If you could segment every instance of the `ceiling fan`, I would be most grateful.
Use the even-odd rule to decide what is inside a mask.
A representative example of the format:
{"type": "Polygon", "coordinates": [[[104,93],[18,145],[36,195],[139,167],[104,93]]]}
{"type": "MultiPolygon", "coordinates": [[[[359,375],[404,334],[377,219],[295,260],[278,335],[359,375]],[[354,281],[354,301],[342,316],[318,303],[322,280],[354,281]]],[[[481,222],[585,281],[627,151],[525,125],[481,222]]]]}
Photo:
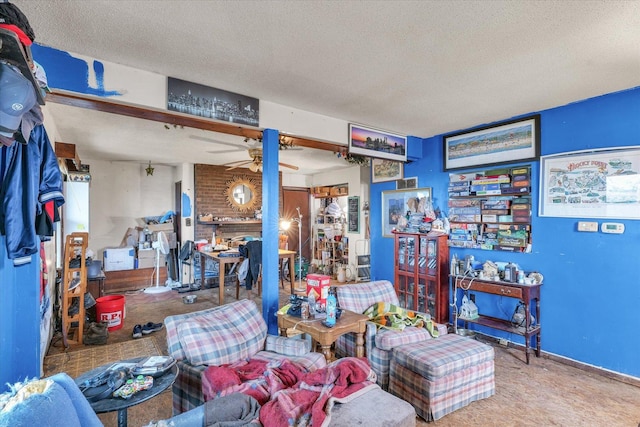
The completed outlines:
{"type": "MultiPolygon", "coordinates": [[[[262,144],[262,138],[255,139],[248,137],[244,137],[244,144],[240,143],[227,142],[208,137],[196,135],[189,135],[190,140],[191,139],[233,147],[236,149],[231,150],[224,150],[206,151],[210,153],[221,154],[242,151],[248,147],[249,149],[256,148],[261,148],[262,144]]],[[[295,151],[302,150],[302,148],[295,146],[291,138],[284,135],[279,135],[279,150],[288,150],[295,151]]]]}
{"type": "MultiPolygon", "coordinates": [[[[230,162],[222,165],[223,166],[231,166],[225,170],[228,170],[226,171],[249,165],[248,168],[253,172],[257,172],[262,169],[262,165],[263,153],[262,148],[256,148],[249,148],[248,151],[251,160],[246,160],[230,162]]],[[[279,162],[280,166],[296,170],[300,169],[297,166],[285,163],[279,162]]]]}

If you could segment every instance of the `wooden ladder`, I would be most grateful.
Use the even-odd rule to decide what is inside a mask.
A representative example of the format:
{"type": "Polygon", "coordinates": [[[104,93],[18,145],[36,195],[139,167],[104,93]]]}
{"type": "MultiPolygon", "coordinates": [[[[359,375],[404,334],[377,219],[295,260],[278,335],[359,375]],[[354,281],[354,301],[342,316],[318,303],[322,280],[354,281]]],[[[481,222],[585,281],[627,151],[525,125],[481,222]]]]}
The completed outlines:
{"type": "Polygon", "coordinates": [[[87,286],[86,255],[89,234],[85,232],[75,232],[66,236],[63,270],[62,299],[62,316],[63,338],[65,348],[72,344],[83,344],[83,337],[85,316],[84,297],[87,286]],[[73,315],[69,315],[69,309],[74,303],[77,300],[78,308],[78,312],[73,315]],[[71,261],[75,260],[79,256],[79,266],[70,267],[71,261]]]}

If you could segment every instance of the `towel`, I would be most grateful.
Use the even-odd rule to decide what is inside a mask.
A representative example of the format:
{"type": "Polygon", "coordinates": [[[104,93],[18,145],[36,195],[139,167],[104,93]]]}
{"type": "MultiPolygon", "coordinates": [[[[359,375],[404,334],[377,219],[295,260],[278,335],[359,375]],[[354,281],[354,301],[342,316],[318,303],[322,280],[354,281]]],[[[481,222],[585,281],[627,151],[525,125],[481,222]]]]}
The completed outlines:
{"type": "Polygon", "coordinates": [[[365,310],[364,314],[368,316],[372,322],[377,324],[380,327],[397,330],[404,330],[405,327],[412,326],[427,329],[431,336],[435,338],[438,337],[438,331],[435,325],[432,321],[430,315],[417,312],[405,309],[396,305],[384,302],[377,302],[365,310]]]}

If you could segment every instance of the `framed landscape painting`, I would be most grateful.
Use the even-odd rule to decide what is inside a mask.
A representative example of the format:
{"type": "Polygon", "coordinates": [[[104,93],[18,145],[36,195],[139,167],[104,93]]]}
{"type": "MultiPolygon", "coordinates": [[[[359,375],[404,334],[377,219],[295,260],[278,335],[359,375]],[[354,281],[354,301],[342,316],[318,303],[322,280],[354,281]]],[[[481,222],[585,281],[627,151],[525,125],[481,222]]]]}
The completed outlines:
{"type": "Polygon", "coordinates": [[[371,181],[374,183],[397,180],[403,178],[403,163],[395,161],[383,159],[372,159],[371,169],[372,173],[371,181]]]}
{"type": "Polygon", "coordinates": [[[366,127],[354,124],[349,124],[348,152],[354,154],[358,154],[370,157],[406,162],[407,158],[407,137],[381,130],[366,127]]]}
{"type": "Polygon", "coordinates": [[[540,154],[540,115],[532,115],[532,116],[504,122],[484,127],[471,131],[452,134],[444,136],[444,171],[481,166],[486,166],[538,159],[540,154]]]}

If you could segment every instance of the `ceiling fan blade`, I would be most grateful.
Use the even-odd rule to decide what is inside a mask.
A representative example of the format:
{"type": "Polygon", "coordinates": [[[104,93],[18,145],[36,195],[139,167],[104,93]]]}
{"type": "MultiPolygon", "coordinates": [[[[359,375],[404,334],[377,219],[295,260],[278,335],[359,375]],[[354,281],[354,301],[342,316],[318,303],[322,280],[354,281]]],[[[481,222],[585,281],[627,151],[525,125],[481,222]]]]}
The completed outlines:
{"type": "Polygon", "coordinates": [[[241,148],[244,145],[241,143],[231,143],[217,140],[212,138],[195,135],[189,135],[189,138],[192,139],[206,142],[224,145],[241,148]]]}
{"type": "Polygon", "coordinates": [[[235,161],[226,163],[221,166],[226,166],[237,165],[235,166],[247,164],[253,162],[253,160],[243,160],[239,161],[235,161]]]}
{"type": "Polygon", "coordinates": [[[206,151],[207,153],[216,154],[224,154],[240,152],[244,151],[244,149],[238,149],[236,150],[226,150],[218,151],[210,150],[206,151]]]}
{"type": "Polygon", "coordinates": [[[225,170],[227,171],[242,167],[246,165],[246,164],[250,164],[253,162],[251,161],[247,161],[249,162],[242,163],[235,165],[231,166],[225,170]]]}
{"type": "Polygon", "coordinates": [[[294,165],[289,164],[280,162],[279,165],[285,167],[295,170],[297,170],[300,168],[294,165]]]}

